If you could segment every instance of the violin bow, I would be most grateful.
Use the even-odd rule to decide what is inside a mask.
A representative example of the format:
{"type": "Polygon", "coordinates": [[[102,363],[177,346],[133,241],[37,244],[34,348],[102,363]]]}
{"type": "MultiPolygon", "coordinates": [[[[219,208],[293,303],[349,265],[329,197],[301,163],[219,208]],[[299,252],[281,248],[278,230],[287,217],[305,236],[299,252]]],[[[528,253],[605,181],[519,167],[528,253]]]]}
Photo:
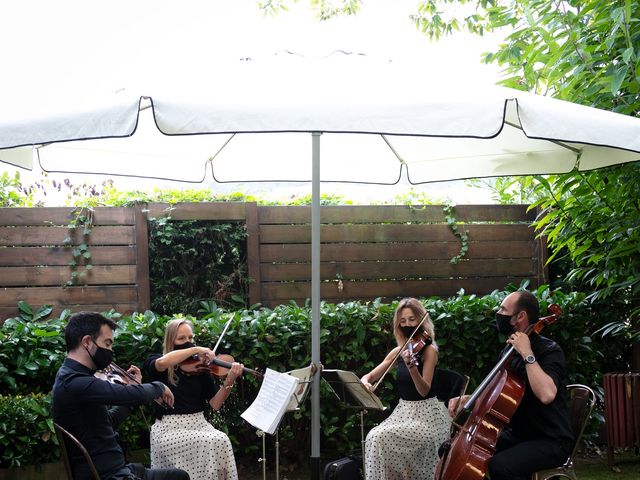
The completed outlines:
{"type": "Polygon", "coordinates": [[[213,349],[212,350],[214,355],[215,355],[220,344],[222,339],[223,338],[233,319],[233,317],[226,322],[226,323],[221,334],[218,339],[213,349]]]}

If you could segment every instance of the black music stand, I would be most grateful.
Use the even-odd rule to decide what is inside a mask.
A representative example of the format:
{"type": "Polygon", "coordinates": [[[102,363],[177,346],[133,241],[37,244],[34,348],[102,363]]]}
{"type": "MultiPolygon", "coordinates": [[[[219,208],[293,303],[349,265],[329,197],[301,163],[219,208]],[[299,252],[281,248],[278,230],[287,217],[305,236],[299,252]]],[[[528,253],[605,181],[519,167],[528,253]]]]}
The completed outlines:
{"type": "Polygon", "coordinates": [[[368,410],[381,411],[386,409],[378,397],[367,389],[358,376],[353,372],[341,370],[328,370],[324,369],[322,373],[322,377],[334,393],[336,397],[349,407],[359,409],[360,419],[361,441],[363,474],[366,475],[365,456],[364,415],[368,410]]]}

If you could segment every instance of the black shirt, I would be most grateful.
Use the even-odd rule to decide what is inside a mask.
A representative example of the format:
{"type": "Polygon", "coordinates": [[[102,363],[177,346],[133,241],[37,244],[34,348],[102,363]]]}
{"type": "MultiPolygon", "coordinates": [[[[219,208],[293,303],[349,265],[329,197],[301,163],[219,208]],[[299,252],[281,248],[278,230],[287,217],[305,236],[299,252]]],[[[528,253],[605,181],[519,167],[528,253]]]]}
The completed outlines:
{"type": "Polygon", "coordinates": [[[536,360],[544,372],[552,378],[557,388],[557,394],[553,402],[548,405],[544,404],[536,397],[531,388],[526,373],[526,366],[524,360],[517,354],[511,362],[511,368],[525,383],[525,392],[521,403],[512,418],[509,427],[517,437],[523,440],[542,438],[553,438],[565,443],[573,440],[573,436],[569,421],[568,408],[566,398],[566,378],[564,353],[557,343],[534,333],[530,335],[531,347],[536,360]]]}
{"type": "MultiPolygon", "coordinates": [[[[422,396],[417,390],[408,368],[400,355],[396,361],[398,370],[396,381],[398,392],[401,399],[412,401],[422,400],[433,397],[436,390],[432,387],[427,395],[428,396],[422,396]]],[[[418,369],[418,372],[422,372],[423,364],[422,359],[422,355],[417,355],[418,365],[414,368],[418,369]]]]}
{"type": "MultiPolygon", "coordinates": [[[[53,388],[52,402],[53,420],[76,437],[88,451],[101,477],[108,478],[125,469],[125,455],[116,439],[115,428],[129,415],[131,407],[150,402],[161,395],[165,387],[159,382],[147,384],[125,386],[108,382],[94,377],[94,371],[74,360],[67,358],[57,373],[53,388]],[[115,406],[109,409],[106,405],[115,406]]],[[[92,478],[87,465],[79,451],[71,449],[69,453],[74,470],[75,478],[92,478]]]]}
{"type": "Polygon", "coordinates": [[[160,418],[164,415],[177,414],[191,414],[204,411],[208,405],[209,400],[217,393],[218,388],[214,379],[209,374],[185,375],[178,367],[175,371],[177,380],[175,385],[171,385],[168,380],[167,371],[161,372],[157,371],[155,367],[155,361],[163,355],[155,354],[148,357],[144,364],[144,368],[146,372],[152,380],[159,380],[166,384],[174,394],[174,409],[169,411],[156,407],[156,418],[160,418]]]}

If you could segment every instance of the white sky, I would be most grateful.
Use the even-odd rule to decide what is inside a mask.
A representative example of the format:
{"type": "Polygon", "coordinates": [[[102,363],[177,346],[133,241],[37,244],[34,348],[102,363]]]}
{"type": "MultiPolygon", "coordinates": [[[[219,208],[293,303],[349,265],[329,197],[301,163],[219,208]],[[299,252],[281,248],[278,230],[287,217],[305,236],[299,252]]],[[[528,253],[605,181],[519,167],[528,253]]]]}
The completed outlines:
{"type": "MultiPolygon", "coordinates": [[[[0,43],[3,47],[2,94],[13,99],[40,93],[74,92],[114,92],[124,88],[136,92],[150,92],[164,84],[221,74],[215,67],[219,62],[244,58],[266,58],[283,49],[307,56],[325,56],[336,50],[366,54],[367,56],[424,66],[426,71],[437,69],[451,78],[467,78],[474,83],[495,83],[498,78],[497,67],[480,64],[480,54],[492,48],[497,40],[462,35],[432,43],[410,23],[409,15],[415,11],[416,0],[367,0],[358,16],[336,18],[323,22],[318,21],[308,6],[308,0],[301,0],[275,17],[265,16],[257,8],[255,0],[192,0],[180,2],[161,0],[114,0],[107,2],[68,0],[22,0],[0,3],[0,43]]],[[[478,200],[478,189],[460,189],[457,181],[442,185],[427,185],[413,190],[425,190],[434,196],[447,196],[460,203],[486,200],[486,195],[478,200]]],[[[388,195],[375,186],[361,192],[362,198],[388,195]]],[[[123,181],[119,185],[151,188],[157,182],[123,181]]],[[[339,192],[340,186],[323,184],[322,192],[339,192]]],[[[308,184],[294,188],[297,193],[310,193],[308,184]]],[[[353,199],[356,188],[347,185],[345,192],[353,199]]],[[[257,185],[232,190],[256,190],[257,185]]],[[[105,177],[97,177],[92,183],[99,183],[105,177]]]]}

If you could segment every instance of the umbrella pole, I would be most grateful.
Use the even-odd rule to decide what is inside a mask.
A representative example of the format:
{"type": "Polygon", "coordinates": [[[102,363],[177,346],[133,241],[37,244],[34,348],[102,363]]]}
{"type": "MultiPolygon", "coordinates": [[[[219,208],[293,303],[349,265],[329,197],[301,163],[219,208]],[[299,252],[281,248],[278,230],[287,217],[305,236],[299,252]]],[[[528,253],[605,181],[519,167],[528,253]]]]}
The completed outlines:
{"type": "MultiPolygon", "coordinates": [[[[320,140],[321,132],[312,132],[312,225],[311,231],[312,243],[312,252],[311,261],[312,265],[311,286],[312,314],[311,341],[312,364],[320,366],[320,140]]],[[[320,480],[320,395],[319,390],[320,376],[319,372],[313,376],[312,393],[311,458],[311,480],[320,480]]]]}

